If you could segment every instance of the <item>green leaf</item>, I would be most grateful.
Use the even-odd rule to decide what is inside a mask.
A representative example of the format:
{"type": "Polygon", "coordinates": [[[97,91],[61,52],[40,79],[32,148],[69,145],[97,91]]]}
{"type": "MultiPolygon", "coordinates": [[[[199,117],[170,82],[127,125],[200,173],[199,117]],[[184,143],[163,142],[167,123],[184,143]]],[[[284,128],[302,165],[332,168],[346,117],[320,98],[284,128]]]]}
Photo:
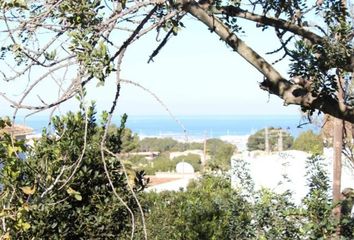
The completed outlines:
{"type": "Polygon", "coordinates": [[[22,228],[24,231],[28,231],[26,230],[30,229],[31,225],[29,223],[25,222],[26,223],[22,223],[22,228]]]}
{"type": "Polygon", "coordinates": [[[28,195],[32,195],[34,194],[36,190],[36,186],[35,185],[32,189],[30,186],[26,186],[24,187],[20,187],[20,188],[23,192],[24,194],[28,195]]]}
{"type": "Polygon", "coordinates": [[[81,194],[75,194],[74,197],[76,200],[81,201],[82,199],[82,198],[81,194]]]}
{"type": "Polygon", "coordinates": [[[76,200],[81,201],[82,199],[81,193],[75,190],[70,187],[68,187],[67,192],[70,196],[74,197],[76,200]]]}

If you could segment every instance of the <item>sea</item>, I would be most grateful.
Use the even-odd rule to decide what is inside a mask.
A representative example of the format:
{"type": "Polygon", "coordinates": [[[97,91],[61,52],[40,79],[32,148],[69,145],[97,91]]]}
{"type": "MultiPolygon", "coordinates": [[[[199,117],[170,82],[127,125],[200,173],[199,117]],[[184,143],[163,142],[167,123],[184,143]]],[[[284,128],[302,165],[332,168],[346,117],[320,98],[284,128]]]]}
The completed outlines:
{"type": "MultiPolygon", "coordinates": [[[[312,123],[298,115],[256,115],[208,116],[178,116],[174,117],[166,116],[128,116],[126,126],[141,137],[149,137],[153,136],[160,137],[179,137],[188,136],[194,138],[216,138],[224,136],[241,136],[253,134],[257,131],[266,127],[280,127],[289,132],[292,136],[296,137],[302,132],[308,130],[319,131],[320,127],[312,123]]],[[[38,117],[35,116],[28,119],[23,123],[34,129],[35,133],[40,133],[44,127],[48,126],[48,118],[40,116],[38,117]]],[[[121,119],[117,118],[112,121],[118,126],[121,119]]],[[[18,123],[23,124],[20,117],[18,123]]]]}

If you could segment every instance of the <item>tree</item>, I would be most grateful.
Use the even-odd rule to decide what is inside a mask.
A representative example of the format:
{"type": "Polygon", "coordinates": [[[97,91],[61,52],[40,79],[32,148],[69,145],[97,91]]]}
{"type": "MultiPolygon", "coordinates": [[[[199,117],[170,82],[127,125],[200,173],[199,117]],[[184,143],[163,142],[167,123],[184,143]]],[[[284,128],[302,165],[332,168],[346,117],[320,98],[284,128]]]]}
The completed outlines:
{"type": "Polygon", "coordinates": [[[143,138],[139,143],[139,150],[142,151],[153,151],[166,152],[171,151],[178,145],[178,141],[175,140],[171,138],[143,138]]]}
{"type": "MultiPolygon", "coordinates": [[[[280,0],[246,2],[242,1],[193,1],[187,0],[165,1],[158,0],[138,1],[102,1],[98,0],[86,1],[30,1],[10,0],[0,2],[2,13],[1,20],[1,30],[5,36],[0,50],[2,80],[26,87],[19,98],[13,98],[1,91],[0,96],[7,100],[16,110],[14,116],[18,109],[28,109],[34,112],[55,107],[82,92],[89,83],[95,81],[99,85],[104,83],[108,76],[115,74],[117,81],[116,91],[108,119],[110,119],[116,107],[121,83],[132,84],[147,91],[143,86],[129,80],[121,78],[120,72],[126,49],[148,32],[156,29],[159,34],[165,30],[162,39],[150,57],[149,61],[153,60],[173,35],[177,35],[180,28],[184,26],[182,21],[188,14],[204,24],[233,50],[239,54],[265,77],[259,87],[283,99],[285,105],[294,104],[298,105],[310,115],[317,110],[354,123],[354,113],[351,77],[354,67],[353,38],[353,17],[346,1],[333,0],[317,1],[311,5],[303,0],[288,1],[280,0]],[[281,75],[273,65],[239,38],[239,34],[247,31],[237,19],[241,18],[253,22],[262,30],[274,29],[279,41],[279,47],[271,52],[276,53],[282,52],[284,57],[292,62],[289,68],[289,77],[281,75]],[[59,96],[56,100],[44,99],[33,92],[37,85],[52,80],[58,87],[59,96]],[[29,104],[25,101],[31,93],[38,98],[38,104],[29,104]],[[116,36],[125,36],[125,41],[118,42],[116,36]],[[316,24],[312,21],[315,13],[321,13],[315,18],[316,24]],[[29,81],[25,84],[18,82],[25,79],[29,81]]],[[[102,142],[106,141],[104,133],[102,142]]]]}
{"type": "MultiPolygon", "coordinates": [[[[244,239],[331,239],[339,223],[335,221],[331,213],[334,206],[329,196],[330,187],[328,175],[324,169],[324,160],[318,156],[313,156],[307,160],[306,174],[309,190],[302,203],[297,205],[292,202],[292,191],[286,191],[282,193],[276,193],[269,189],[263,188],[259,190],[254,190],[252,180],[247,177],[247,165],[240,162],[236,170],[238,177],[246,177],[240,180],[241,187],[235,189],[231,188],[230,181],[225,175],[221,176],[205,175],[189,184],[186,191],[167,191],[159,193],[152,192],[144,193],[140,196],[145,207],[145,215],[147,223],[147,231],[150,239],[223,239],[229,240],[244,239]]],[[[345,218],[341,223],[343,239],[353,239],[353,227],[354,220],[345,218]]]]}
{"type": "MultiPolygon", "coordinates": [[[[122,130],[113,124],[108,128],[109,137],[111,140],[116,139],[121,139],[121,144],[117,146],[119,146],[120,150],[118,150],[122,153],[125,153],[137,150],[139,143],[139,139],[137,134],[135,133],[133,134],[132,130],[128,128],[123,128],[123,130],[122,130]]],[[[115,142],[113,141],[107,141],[110,142],[115,142]]]]}
{"type": "Polygon", "coordinates": [[[95,81],[99,84],[103,84],[106,78],[115,73],[117,77],[116,99],[119,95],[120,82],[142,87],[138,84],[120,77],[121,64],[124,59],[125,50],[147,33],[155,29],[164,35],[161,41],[150,57],[149,62],[155,58],[171,37],[178,34],[186,15],[190,15],[204,24],[233,50],[239,54],[257,70],[265,76],[260,85],[261,88],[282,98],[285,104],[294,104],[299,105],[310,114],[317,110],[354,123],[354,111],[350,83],[350,75],[354,70],[353,38],[351,4],[337,0],[318,1],[311,4],[301,0],[290,1],[279,0],[246,2],[242,1],[189,1],[185,0],[169,1],[152,0],[140,2],[132,1],[74,1],[65,0],[60,2],[11,0],[0,2],[2,11],[1,24],[3,32],[8,35],[2,44],[1,50],[2,80],[11,81],[27,76],[29,80],[28,86],[20,99],[13,99],[2,91],[1,96],[7,100],[16,108],[39,110],[51,108],[71,98],[90,82],[95,81]],[[254,22],[256,27],[263,31],[273,30],[279,39],[279,46],[271,53],[281,53],[292,62],[289,69],[289,78],[282,76],[276,68],[238,36],[246,30],[238,19],[254,22]],[[61,93],[58,99],[48,102],[41,98],[38,105],[26,104],[26,98],[40,82],[66,71],[72,73],[68,85],[58,84],[61,93]],[[338,99],[337,91],[345,88],[343,99],[338,99]],[[350,86],[346,88],[337,82],[341,79],[350,86]],[[116,35],[126,36],[124,41],[117,41],[116,35]],[[40,77],[32,76],[31,72],[44,73],[40,77]],[[315,23],[312,16],[319,13],[315,23]],[[123,31],[129,28],[128,35],[123,31]],[[40,37],[44,33],[46,37],[40,37]]]}
{"type": "MultiPolygon", "coordinates": [[[[285,150],[290,149],[293,143],[293,137],[287,132],[280,128],[277,128],[272,127],[268,128],[268,138],[269,150],[273,151],[278,150],[279,152],[279,141],[282,141],[282,146],[283,150],[285,150]]],[[[247,143],[247,147],[249,151],[258,150],[266,150],[266,129],[262,129],[249,136],[247,143]]]]}
{"type": "Polygon", "coordinates": [[[324,145],[323,142],[321,135],[313,133],[312,129],[307,131],[303,132],[296,138],[292,147],[294,149],[303,151],[308,152],[314,154],[322,154],[324,145]]]}
{"type": "MultiPolygon", "coordinates": [[[[52,122],[54,134],[50,134],[45,128],[41,138],[35,142],[33,147],[25,146],[23,142],[18,142],[6,134],[0,138],[0,155],[2,166],[0,173],[1,198],[0,202],[2,207],[0,211],[2,222],[0,232],[1,238],[8,239],[80,239],[109,238],[120,236],[127,238],[134,229],[134,220],[139,204],[134,194],[144,188],[142,177],[144,173],[137,174],[135,184],[129,185],[123,166],[117,157],[111,156],[101,157],[99,137],[104,134],[104,126],[96,124],[94,109],[92,105],[87,112],[69,113],[62,117],[54,117],[52,122]],[[25,154],[26,158],[24,160],[17,157],[20,152],[25,154]]],[[[120,140],[106,145],[109,151],[121,151],[123,136],[118,134],[114,140],[120,140]],[[114,149],[109,148],[114,145],[114,149]]],[[[123,134],[124,122],[127,117],[123,117],[123,122],[116,132],[123,134]]]]}
{"type": "Polygon", "coordinates": [[[231,158],[237,149],[234,145],[223,141],[219,139],[208,139],[206,143],[206,146],[207,154],[210,155],[210,159],[206,162],[207,166],[212,170],[221,170],[225,171],[230,169],[231,165],[231,158]]]}

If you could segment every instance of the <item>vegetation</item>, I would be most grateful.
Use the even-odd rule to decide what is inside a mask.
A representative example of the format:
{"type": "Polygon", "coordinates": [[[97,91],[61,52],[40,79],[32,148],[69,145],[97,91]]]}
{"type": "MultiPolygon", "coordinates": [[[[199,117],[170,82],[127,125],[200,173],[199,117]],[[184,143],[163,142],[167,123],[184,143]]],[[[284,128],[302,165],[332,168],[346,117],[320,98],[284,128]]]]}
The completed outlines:
{"type": "Polygon", "coordinates": [[[147,174],[152,175],[156,173],[157,172],[174,172],[176,169],[176,165],[180,162],[186,162],[191,164],[196,172],[202,171],[201,170],[201,163],[200,156],[195,154],[189,154],[185,156],[175,157],[177,158],[171,159],[169,158],[169,154],[167,153],[163,153],[160,155],[152,160],[147,160],[143,157],[139,157],[135,156],[128,158],[128,160],[131,164],[134,169],[139,170],[144,170],[147,174]]]}
{"type": "MultiPolygon", "coordinates": [[[[53,136],[45,129],[41,137],[32,148],[4,133],[0,138],[0,159],[3,166],[0,171],[1,198],[0,203],[3,207],[0,212],[2,224],[0,234],[3,239],[93,239],[101,238],[144,239],[144,225],[149,239],[312,239],[330,239],[340,226],[342,239],[354,239],[354,219],[350,217],[350,211],[343,211],[340,223],[331,217],[333,208],[329,194],[329,180],[320,157],[313,157],[308,160],[307,175],[309,192],[300,206],[293,204],[291,192],[277,194],[268,189],[254,190],[252,181],[248,173],[246,163],[239,161],[235,172],[239,178],[240,184],[237,189],[232,189],[227,175],[206,175],[190,184],[186,192],[141,193],[145,186],[144,172],[140,171],[134,172],[126,165],[128,176],[124,172],[122,163],[111,153],[119,153],[122,149],[123,143],[125,115],[122,120],[121,126],[110,132],[103,149],[99,140],[105,132],[105,126],[96,122],[93,105],[87,112],[71,113],[53,119],[53,136]],[[139,202],[143,208],[144,219],[140,214],[139,202]],[[18,153],[25,153],[26,159],[20,159],[18,153]],[[113,186],[108,181],[106,166],[113,186]],[[106,154],[102,160],[102,149],[106,154]],[[82,146],[87,148],[83,155],[82,146]]],[[[190,155],[182,158],[198,165],[198,156],[190,155]]],[[[342,202],[344,209],[349,209],[353,202],[349,197],[342,202]]],[[[7,126],[8,121],[0,120],[0,127],[7,126]]],[[[209,144],[223,144],[214,139],[209,144]]]]}
{"type": "Polygon", "coordinates": [[[178,141],[171,138],[163,138],[150,137],[140,140],[139,145],[139,151],[144,151],[142,152],[151,151],[166,152],[179,151],[183,151],[191,149],[203,149],[203,144],[194,142],[190,143],[186,143],[178,142],[178,141]]]}
{"type": "Polygon", "coordinates": [[[207,152],[210,156],[210,158],[207,162],[208,167],[212,170],[221,170],[225,171],[230,169],[231,163],[231,157],[234,153],[236,151],[236,147],[233,144],[227,143],[219,139],[208,139],[206,144],[207,152]]]}
{"type": "MultiPolygon", "coordinates": [[[[169,157],[169,152],[176,151],[182,151],[199,149],[203,149],[203,144],[194,142],[190,143],[182,143],[172,139],[173,138],[143,138],[139,143],[139,149],[145,151],[159,151],[160,155],[152,160],[147,160],[143,157],[139,156],[133,156],[128,158],[129,162],[133,163],[137,169],[145,170],[147,174],[153,174],[158,171],[174,171],[178,162],[184,161],[191,164],[197,172],[201,170],[201,160],[199,155],[193,154],[178,157],[171,160],[169,157]]],[[[208,139],[206,143],[207,155],[211,156],[207,161],[207,168],[212,171],[219,170],[225,171],[230,169],[230,160],[236,149],[236,148],[233,144],[227,143],[219,139],[208,139]]]]}
{"type": "Polygon", "coordinates": [[[201,159],[199,155],[195,154],[189,154],[185,156],[180,156],[173,159],[174,161],[178,163],[181,162],[185,162],[191,164],[196,172],[200,172],[202,169],[201,163],[201,159]]]}
{"type": "MultiPolygon", "coordinates": [[[[286,150],[291,148],[293,143],[293,138],[288,132],[283,130],[284,129],[271,127],[269,129],[268,127],[268,132],[269,150],[272,151],[277,151],[279,147],[279,144],[278,146],[280,136],[279,133],[281,132],[283,150],[286,150]]],[[[247,144],[247,147],[249,151],[258,150],[265,150],[265,129],[262,129],[249,136],[247,144]]]]}
{"type": "MultiPolygon", "coordinates": [[[[132,132],[132,130],[128,128],[124,128],[124,129],[119,128],[113,124],[109,126],[108,131],[109,139],[108,144],[113,143],[117,142],[115,141],[120,141],[121,144],[117,146],[119,146],[119,152],[124,153],[132,152],[137,150],[139,146],[139,138],[137,134],[132,132]]],[[[118,152],[118,148],[117,151],[115,152],[118,152]]]]}
{"type": "MultiPolygon", "coordinates": [[[[110,112],[106,114],[102,125],[96,123],[93,109],[55,118],[53,124],[56,136],[44,131],[42,138],[31,148],[5,134],[0,137],[0,159],[2,166],[0,173],[1,192],[0,197],[1,238],[25,239],[38,238],[65,239],[128,238],[136,224],[139,228],[137,239],[143,239],[144,225],[135,219],[133,213],[139,212],[135,193],[144,188],[143,171],[126,177],[124,167],[115,154],[123,151],[124,120],[121,127],[106,136],[106,129],[115,110],[120,94],[121,84],[131,84],[152,93],[138,83],[121,78],[120,74],[128,48],[146,34],[155,30],[158,42],[149,58],[149,62],[153,61],[164,47],[168,47],[171,38],[178,35],[190,15],[207,26],[206,31],[210,31],[263,75],[260,88],[281,98],[285,105],[296,104],[310,116],[317,110],[354,123],[354,109],[352,76],[354,67],[353,34],[353,15],[349,1],[335,0],[318,1],[311,3],[304,0],[282,1],[195,1],[185,0],[167,1],[141,0],[116,1],[108,0],[74,1],[70,0],[52,1],[0,0],[1,43],[0,54],[1,97],[17,110],[24,109],[34,112],[49,109],[54,109],[64,102],[83,93],[87,85],[102,85],[113,76],[117,79],[110,112]],[[259,38],[263,31],[274,30],[279,41],[277,46],[257,52],[238,36],[260,30],[254,37],[259,38]],[[286,59],[291,62],[287,70],[288,76],[282,76],[271,61],[275,58],[262,57],[267,51],[279,61],[286,59]],[[40,90],[44,88],[51,89],[47,97],[40,90]],[[128,177],[135,180],[136,185],[129,185],[128,177]],[[245,25],[241,18],[254,23],[245,25]]],[[[151,237],[166,239],[220,238],[241,239],[330,239],[339,224],[331,219],[331,208],[326,175],[318,164],[320,159],[314,158],[309,167],[310,192],[304,201],[304,207],[296,207],[290,201],[290,193],[276,194],[266,189],[244,193],[240,189],[233,191],[223,179],[206,180],[191,186],[189,191],[169,196],[161,204],[153,205],[161,195],[146,196],[148,230],[151,237]]],[[[227,169],[226,157],[232,153],[231,145],[219,153],[219,147],[208,149],[216,157],[210,161],[210,167],[227,169]]],[[[343,217],[341,226],[342,238],[353,239],[352,219],[343,217]]],[[[179,66],[171,66],[170,73],[175,74],[183,70],[183,60],[179,66]]],[[[210,65],[202,67],[200,71],[217,70],[210,59],[210,65]]],[[[125,151],[135,149],[137,145],[126,142],[125,151]]],[[[135,141],[131,134],[127,133],[128,139],[135,141]]],[[[81,98],[81,104],[85,106],[85,100],[81,98]]],[[[7,121],[0,121],[1,127],[7,121]]]]}
{"type": "MultiPolygon", "coordinates": [[[[310,158],[307,162],[307,175],[309,192],[299,207],[292,202],[292,192],[285,192],[281,194],[275,193],[268,189],[254,190],[244,163],[240,161],[236,170],[243,179],[239,179],[242,184],[238,189],[232,189],[230,185],[230,179],[224,176],[205,175],[199,180],[191,183],[186,192],[144,193],[141,198],[145,207],[148,235],[152,239],[265,239],[331,239],[339,223],[334,220],[331,212],[333,207],[329,195],[329,181],[323,165],[323,160],[319,156],[310,158]]],[[[354,219],[345,215],[341,221],[348,225],[342,225],[342,239],[352,239],[354,235],[354,229],[347,223],[354,224],[354,219]]]]}
{"type": "Polygon", "coordinates": [[[323,152],[324,145],[323,140],[320,134],[315,134],[312,130],[308,130],[308,131],[303,132],[296,138],[292,147],[293,149],[308,152],[314,154],[322,154],[323,152]]]}
{"type": "MultiPolygon", "coordinates": [[[[93,105],[87,112],[69,113],[62,117],[53,118],[53,125],[54,135],[44,129],[41,138],[35,142],[34,147],[25,146],[23,142],[16,141],[6,134],[0,137],[0,154],[2,167],[0,173],[1,196],[0,201],[2,207],[0,213],[2,224],[0,235],[2,239],[85,239],[110,238],[129,235],[132,228],[133,213],[138,211],[138,203],[134,197],[134,192],[140,191],[145,187],[142,180],[143,172],[135,176],[135,184],[129,186],[120,161],[112,155],[106,155],[103,159],[99,140],[104,133],[104,125],[97,124],[93,105]],[[17,156],[21,153],[25,153],[26,159],[22,160],[17,156]],[[107,173],[108,171],[112,185],[108,182],[107,173]]],[[[125,133],[124,128],[125,117],[123,117],[121,126],[117,128],[113,135],[109,135],[106,147],[115,153],[119,153],[121,149],[125,133]]]]}

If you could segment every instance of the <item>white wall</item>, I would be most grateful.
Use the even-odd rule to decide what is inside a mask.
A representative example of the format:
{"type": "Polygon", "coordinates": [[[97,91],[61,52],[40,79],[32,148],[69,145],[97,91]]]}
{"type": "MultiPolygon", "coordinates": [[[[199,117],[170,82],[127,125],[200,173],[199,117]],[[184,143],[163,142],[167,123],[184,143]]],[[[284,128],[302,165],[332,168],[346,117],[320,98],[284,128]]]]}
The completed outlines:
{"type": "MultiPolygon", "coordinates": [[[[232,157],[231,162],[232,168],[234,169],[236,159],[242,159],[248,163],[249,162],[250,174],[254,181],[256,190],[264,187],[269,188],[277,192],[282,192],[288,189],[292,191],[296,203],[300,203],[301,199],[307,194],[308,188],[306,185],[306,179],[305,175],[306,173],[305,164],[306,160],[310,155],[302,151],[291,150],[267,155],[263,152],[245,152],[242,154],[237,154],[232,157]],[[283,177],[284,173],[290,180],[290,182],[285,182],[283,177]],[[279,183],[283,181],[283,185],[279,183]]],[[[343,156],[342,183],[341,185],[342,189],[349,187],[354,188],[354,170],[346,161],[343,156]]],[[[333,170],[332,166],[333,150],[329,149],[326,149],[324,154],[325,158],[326,167],[331,182],[332,182],[333,170]]],[[[239,182],[236,176],[232,175],[232,184],[235,188],[239,182]]]]}

